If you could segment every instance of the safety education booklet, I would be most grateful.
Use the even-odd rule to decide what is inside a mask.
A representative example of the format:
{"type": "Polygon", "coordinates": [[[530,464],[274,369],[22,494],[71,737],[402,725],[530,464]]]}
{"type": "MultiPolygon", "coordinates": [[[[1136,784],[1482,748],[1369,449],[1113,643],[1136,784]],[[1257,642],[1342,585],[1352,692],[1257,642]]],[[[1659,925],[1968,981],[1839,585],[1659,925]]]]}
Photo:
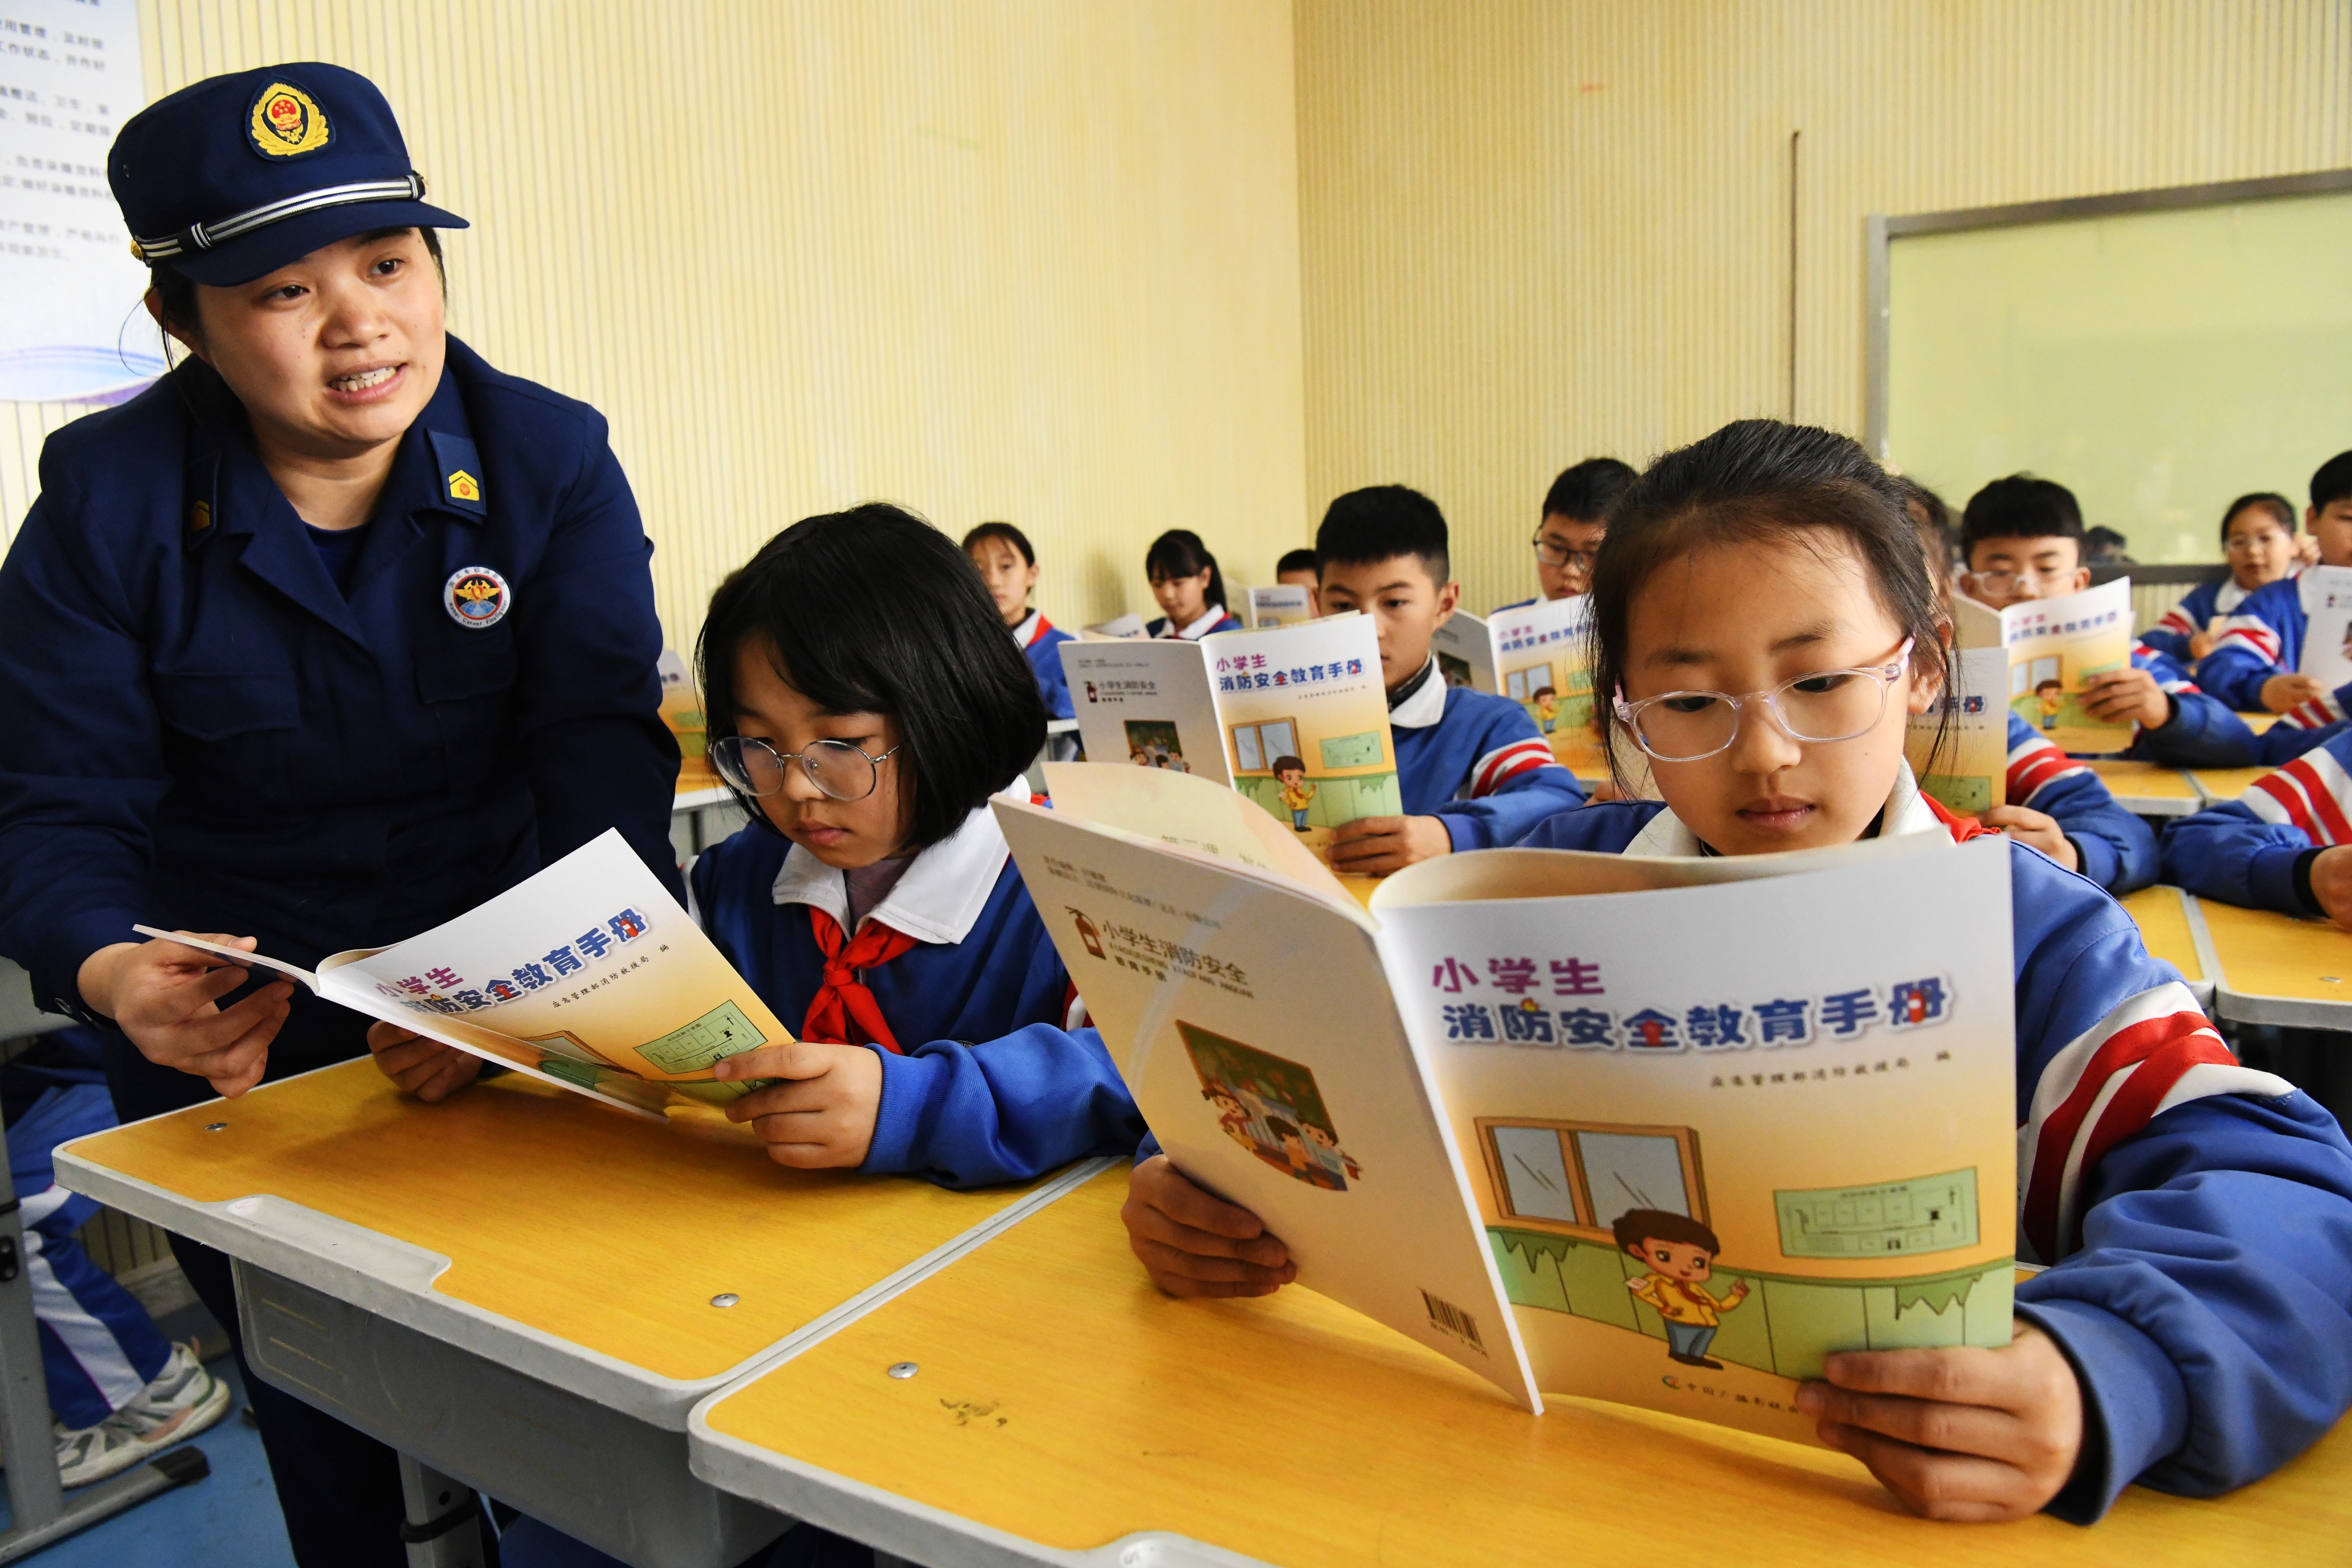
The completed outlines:
{"type": "Polygon", "coordinates": [[[1161,638],[1141,643],[1064,643],[1060,652],[1087,759],[1196,776],[1229,787],[1261,806],[1318,856],[1328,856],[1334,827],[1362,817],[1402,815],[1402,803],[1375,627],[1370,617],[1352,612],[1299,625],[1213,634],[1196,642],[1161,638]]]}
{"type": "Polygon", "coordinates": [[[2352,679],[2352,568],[2324,566],[2307,568],[2297,580],[2297,590],[2306,616],[2306,628],[2297,672],[2313,677],[2330,693],[2352,679]]]}
{"type": "Polygon", "coordinates": [[[1246,588],[1245,604],[1249,626],[1258,629],[1301,624],[1316,618],[1311,590],[1304,584],[1280,584],[1246,588]]]}
{"type": "Polygon", "coordinates": [[[1507,696],[1522,705],[1551,746],[1556,759],[1582,777],[1608,772],[1608,752],[1596,726],[1589,651],[1590,595],[1581,595],[1497,611],[1485,618],[1458,610],[1432,637],[1442,678],[1449,684],[1507,696]]]}
{"type": "Polygon", "coordinates": [[[1949,678],[1933,707],[1907,720],[1906,753],[1922,793],[1932,796],[1958,816],[1978,816],[2006,802],[2009,705],[2002,700],[2011,679],[2001,614],[1964,597],[1955,597],[1951,605],[1954,624],[1949,678]]]}
{"type": "Polygon", "coordinates": [[[2008,666],[2005,701],[2028,725],[2070,754],[2111,754],[2127,750],[2136,739],[2133,723],[2099,720],[2081,707],[2080,696],[2089,677],[2129,668],[2134,636],[2129,579],[2118,578],[2074,595],[2021,602],[1998,612],[2008,666]]]}
{"type": "Polygon", "coordinates": [[[2014,1252],[2014,1059],[2007,846],[1925,834],[1822,851],[1738,858],[1649,858],[1515,848],[1450,855],[1390,877],[1364,908],[1317,863],[1202,780],[1083,764],[1047,764],[1055,810],[995,802],[1007,840],[1109,1050],[1168,1156],[1194,1181],[1260,1215],[1299,1262],[1299,1280],[1480,1373],[1532,1410],[1546,1394],[1604,1398],[1814,1443],[1793,1391],[1836,1350],[2009,1342],[2014,1252]]]}
{"type": "Polygon", "coordinates": [[[178,933],[141,926],[135,930],[289,975],[326,1000],[642,1116],[663,1121],[662,1107],[678,1100],[723,1105],[767,1080],[719,1083],[710,1070],[721,1058],[793,1037],[616,831],[611,830],[466,914],[388,948],[336,952],[312,971],[178,933]]]}

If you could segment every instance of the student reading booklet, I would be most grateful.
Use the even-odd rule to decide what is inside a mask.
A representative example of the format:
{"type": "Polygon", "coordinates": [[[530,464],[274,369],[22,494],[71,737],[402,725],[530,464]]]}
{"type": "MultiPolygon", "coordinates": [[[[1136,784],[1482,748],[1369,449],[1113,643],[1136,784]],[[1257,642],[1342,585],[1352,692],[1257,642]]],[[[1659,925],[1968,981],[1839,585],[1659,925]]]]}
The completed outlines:
{"type": "Polygon", "coordinates": [[[1301,624],[1315,618],[1310,589],[1304,584],[1278,584],[1273,585],[1251,587],[1245,590],[1246,610],[1249,625],[1254,630],[1301,624]]]}
{"type": "Polygon", "coordinates": [[[2080,699],[2086,677],[2129,669],[2134,638],[2129,579],[2120,578],[2064,597],[2021,601],[1997,612],[2008,663],[2006,692],[2009,708],[2031,727],[2069,754],[2113,753],[2126,751],[2136,739],[2133,725],[2099,720],[2082,708],[2080,699]]]}
{"type": "Polygon", "coordinates": [[[1954,676],[1933,707],[1909,720],[1905,752],[1922,791],[1960,816],[1978,816],[2006,802],[2009,709],[2000,699],[2011,679],[2000,613],[1969,599],[1952,600],[1954,655],[1951,661],[1954,676]]]}
{"type": "Polygon", "coordinates": [[[1217,633],[1195,642],[1167,640],[1112,645],[1065,644],[1060,650],[1086,753],[1094,763],[1127,761],[1140,767],[1193,774],[1231,787],[1261,805],[1318,855],[1327,854],[1335,826],[1361,817],[1402,815],[1402,802],[1374,623],[1352,613],[1291,626],[1217,633]]]}
{"type": "Polygon", "coordinates": [[[1143,640],[1150,635],[1143,618],[1132,614],[1124,614],[1107,622],[1082,626],[1078,640],[1092,641],[1143,640]]]}
{"type": "Polygon", "coordinates": [[[716,1082],[710,1069],[719,1058],[793,1037],[614,829],[470,911],[392,947],[333,953],[313,972],[175,932],[134,929],[286,974],[326,999],[517,1070],[656,1120],[673,1100],[724,1104],[769,1081],[716,1082]]]}
{"type": "Polygon", "coordinates": [[[1607,772],[1607,752],[1593,726],[1594,702],[1587,650],[1591,596],[1579,595],[1497,610],[1485,619],[1458,609],[1432,637],[1441,674],[1447,683],[1507,696],[1522,704],[1551,745],[1556,758],[1582,777],[1607,772]]]}
{"type": "Polygon", "coordinates": [[[1364,910],[1260,813],[1195,779],[1075,763],[1047,767],[1055,810],[997,802],[1006,837],[1111,1053],[1167,1154],[1194,1181],[1260,1215],[1298,1263],[1300,1280],[1441,1352],[1538,1410],[1538,1391],[1607,1398],[1815,1443],[1814,1422],[1795,1413],[1792,1390],[1837,1349],[2008,1343],[2015,1244],[2014,1058],[2007,849],[1922,835],[1801,854],[1686,860],[1503,849],[1447,857],[1391,876],[1364,910]]]}

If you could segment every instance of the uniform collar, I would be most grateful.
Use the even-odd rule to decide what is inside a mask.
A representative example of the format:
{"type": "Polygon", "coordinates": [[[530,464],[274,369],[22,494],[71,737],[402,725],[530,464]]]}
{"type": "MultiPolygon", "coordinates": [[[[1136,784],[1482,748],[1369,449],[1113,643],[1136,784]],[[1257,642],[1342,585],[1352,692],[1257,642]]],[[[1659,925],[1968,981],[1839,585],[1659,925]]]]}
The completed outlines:
{"type": "MultiPolygon", "coordinates": [[[[1898,773],[1881,816],[1881,837],[1949,832],[1923,798],[1906,762],[1899,765],[1898,773]]],[[[1621,853],[1636,856],[1696,857],[1713,852],[1668,807],[1652,819],[1621,853]]]]}
{"type": "Polygon", "coordinates": [[[1033,609],[1020,624],[1013,629],[1013,636],[1017,647],[1024,648],[1035,643],[1049,627],[1040,611],[1033,609]]]}
{"type": "Polygon", "coordinates": [[[1193,622],[1179,629],[1172,629],[1171,635],[1175,639],[1196,641],[1209,633],[1225,617],[1226,612],[1222,604],[1212,604],[1206,607],[1203,614],[1193,622]]]}
{"type": "MultiPolygon", "coordinates": [[[[956,944],[968,935],[992,895],[1010,854],[1008,846],[988,805],[973,810],[954,834],[921,852],[887,895],[866,917],[926,943],[956,944]]],[[[776,905],[803,904],[824,910],[839,924],[846,916],[846,892],[843,874],[796,844],[791,847],[772,889],[776,905]]]]}
{"type": "Polygon", "coordinates": [[[1444,715],[1448,689],[1443,679],[1435,671],[1435,657],[1433,653],[1417,679],[1419,684],[1410,695],[1391,709],[1389,716],[1391,728],[1422,729],[1439,723],[1444,715]]]}

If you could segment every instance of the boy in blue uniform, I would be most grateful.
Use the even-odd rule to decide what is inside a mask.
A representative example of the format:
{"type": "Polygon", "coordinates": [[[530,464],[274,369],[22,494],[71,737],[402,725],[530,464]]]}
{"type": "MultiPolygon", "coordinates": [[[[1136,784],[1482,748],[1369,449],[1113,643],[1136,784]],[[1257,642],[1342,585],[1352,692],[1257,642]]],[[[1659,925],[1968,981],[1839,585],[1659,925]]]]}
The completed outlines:
{"type": "MultiPolygon", "coordinates": [[[[1632,467],[1612,458],[1591,458],[1573,465],[1556,477],[1542,503],[1538,531],[1532,542],[1542,600],[1556,600],[1589,592],[1593,563],[1606,534],[1608,511],[1636,478],[1632,467]]],[[[1496,607],[1496,614],[1535,604],[1534,598],[1496,607]]]]}
{"type": "Polygon", "coordinates": [[[1447,526],[1433,500],[1403,486],[1381,486],[1351,491],[1332,502],[1318,532],[1318,604],[1326,616],[1360,610],[1376,623],[1405,816],[1360,819],[1337,828],[1331,853],[1335,869],[1378,875],[1450,851],[1509,845],[1548,816],[1583,803],[1583,792],[1554,755],[1523,707],[1507,698],[1449,685],[1438,676],[1432,635],[1454,612],[1461,589],[1451,578],[1447,526]]]}
{"type": "MultiPolygon", "coordinates": [[[[2352,682],[2330,692],[2315,678],[2297,673],[2311,607],[2305,596],[2316,587],[2316,579],[2307,574],[2269,584],[2248,595],[2233,613],[2215,623],[2213,649],[2195,667],[2199,685],[2234,709],[2246,711],[2265,710],[2283,714],[2282,726],[2315,731],[2352,715],[2352,682]]],[[[2312,476],[2306,526],[2325,566],[2352,566],[2352,451],[2346,451],[2325,462],[2312,476]]]]}
{"type": "Polygon", "coordinates": [[[2237,798],[2168,823],[2162,841],[2162,869],[2165,879],[2205,898],[2303,917],[2323,917],[2352,930],[2352,731],[2339,725],[2327,741],[2259,779],[2237,798]]]}

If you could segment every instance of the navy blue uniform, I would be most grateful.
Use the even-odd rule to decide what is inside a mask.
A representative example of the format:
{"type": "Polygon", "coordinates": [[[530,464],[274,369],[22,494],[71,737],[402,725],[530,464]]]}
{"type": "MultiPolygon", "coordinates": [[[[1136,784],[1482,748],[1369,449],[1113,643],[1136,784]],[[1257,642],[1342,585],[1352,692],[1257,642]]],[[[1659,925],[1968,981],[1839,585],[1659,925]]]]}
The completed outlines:
{"type": "MultiPolygon", "coordinates": [[[[305,965],[340,949],[391,943],[461,912],[613,826],[677,887],[667,828],[679,754],[658,714],[659,629],[652,601],[646,538],[599,416],[584,405],[495,371],[453,338],[439,388],[401,444],[344,596],[252,444],[241,408],[213,370],[193,360],[123,407],[89,416],[51,435],[41,457],[42,492],[0,571],[0,950],[31,970],[37,1001],[76,1004],[82,960],[145,924],[258,936],[263,952],[305,965]],[[461,625],[450,581],[474,566],[498,574],[506,597],[461,625]]],[[[367,1020],[300,993],[269,1061],[272,1078],[359,1054],[367,1020]]],[[[117,1037],[113,1080],[129,1116],[208,1096],[204,1079],[147,1063],[117,1037]]]]}

